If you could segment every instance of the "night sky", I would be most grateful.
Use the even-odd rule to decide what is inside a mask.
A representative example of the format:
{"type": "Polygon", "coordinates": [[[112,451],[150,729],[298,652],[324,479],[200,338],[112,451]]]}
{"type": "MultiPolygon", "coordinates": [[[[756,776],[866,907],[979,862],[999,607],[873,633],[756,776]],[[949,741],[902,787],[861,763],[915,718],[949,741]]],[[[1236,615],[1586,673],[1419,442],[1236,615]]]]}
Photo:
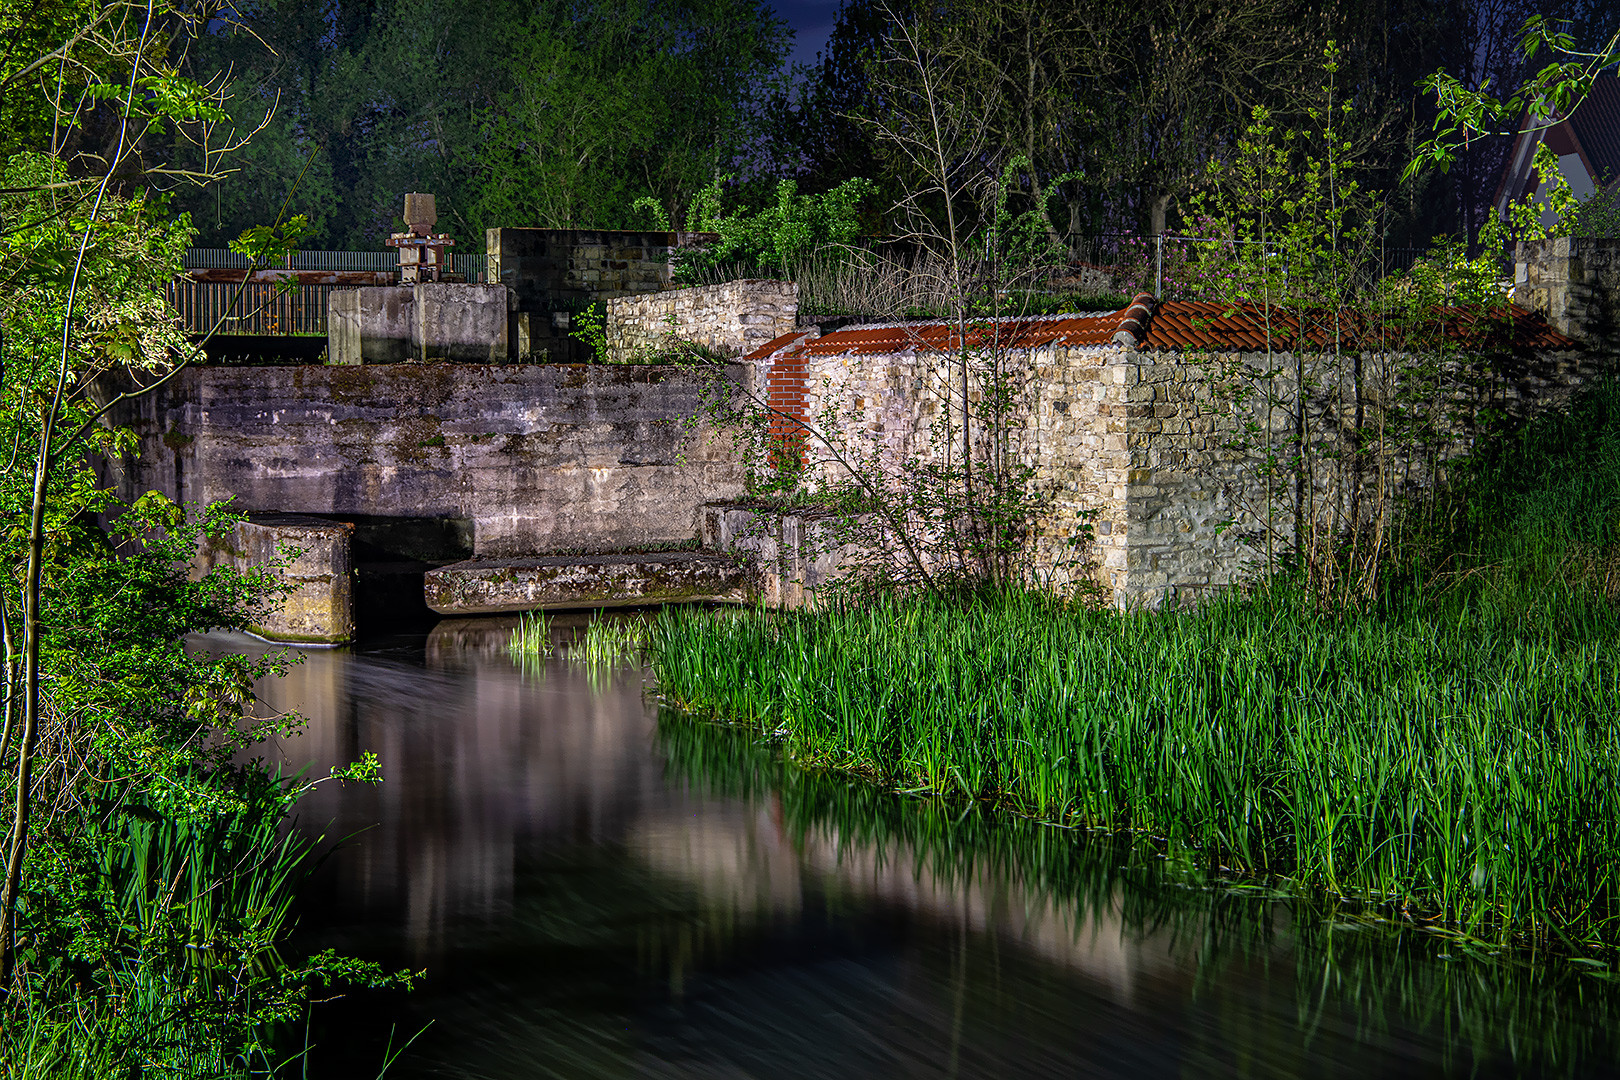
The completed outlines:
{"type": "Polygon", "coordinates": [[[841,0],[773,0],[773,5],[779,16],[785,19],[795,34],[794,46],[789,58],[790,63],[814,64],[817,52],[823,48],[834,23],[841,0]]]}

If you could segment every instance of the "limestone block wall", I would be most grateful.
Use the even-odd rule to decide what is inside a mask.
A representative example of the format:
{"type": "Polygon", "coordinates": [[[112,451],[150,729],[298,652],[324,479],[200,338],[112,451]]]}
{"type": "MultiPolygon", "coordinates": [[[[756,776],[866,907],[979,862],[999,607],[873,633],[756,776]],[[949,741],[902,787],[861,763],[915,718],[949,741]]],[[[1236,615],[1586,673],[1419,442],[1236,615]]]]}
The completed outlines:
{"type": "MultiPolygon", "coordinates": [[[[1129,587],[1127,405],[1134,375],[1119,348],[1057,348],[1031,350],[1011,357],[1016,404],[1008,415],[1010,463],[1034,466],[1033,488],[1045,497],[1045,511],[1032,525],[1032,573],[1038,584],[1065,592],[1087,578],[1122,596],[1129,587]]],[[[846,459],[878,466],[892,483],[903,482],[903,462],[943,464],[960,461],[960,362],[929,350],[892,354],[813,355],[805,358],[806,419],[818,431],[826,433],[846,459]]],[[[812,437],[805,448],[813,474],[836,480],[843,471],[822,442],[812,437]]],[[[980,462],[991,449],[976,421],[974,454],[980,462]]],[[[968,391],[976,409],[982,399],[979,375],[970,371],[968,391]]]]}
{"type": "Polygon", "coordinates": [[[665,350],[672,338],[698,343],[725,354],[736,357],[796,328],[798,302],[797,283],[758,279],[745,279],[710,285],[608,299],[605,304],[606,326],[610,360],[627,362],[665,350]]]}
{"type": "MultiPolygon", "coordinates": [[[[1127,603],[1183,602],[1248,578],[1263,563],[1268,534],[1275,550],[1341,530],[1355,518],[1367,526],[1379,506],[1398,514],[1401,502],[1434,485],[1432,461],[1441,469],[1468,449],[1493,413],[1521,414],[1564,404],[1575,388],[1604,369],[1602,358],[1579,352],[1545,352],[1512,357],[1459,356],[1442,367],[1447,392],[1406,403],[1412,414],[1429,418],[1440,436],[1431,443],[1390,434],[1385,449],[1369,446],[1359,472],[1338,433],[1354,429],[1357,356],[1303,357],[1296,370],[1293,354],[1208,354],[1126,352],[1128,479],[1124,592],[1115,597],[1127,603]],[[1296,408],[1302,374],[1310,468],[1294,470],[1296,408]],[[1233,373],[1269,368],[1284,372],[1238,401],[1232,395],[1246,381],[1233,373]],[[1305,514],[1295,530],[1296,507],[1305,514]]],[[[1365,430],[1376,432],[1379,405],[1415,388],[1421,358],[1400,354],[1363,354],[1359,359],[1365,430]]]]}
{"type": "MultiPolygon", "coordinates": [[[[139,455],[101,463],[104,479],[128,498],[156,488],[178,502],[205,503],[233,497],[238,510],[390,518],[447,518],[471,521],[473,555],[502,556],[689,542],[696,538],[701,504],[742,495],[744,468],[726,439],[691,421],[701,413],[709,373],[679,365],[413,365],[198,367],[186,369],[157,391],[122,405],[112,422],[136,430],[139,455]]],[[[749,368],[733,370],[745,382],[749,368]]]]}
{"type": "MultiPolygon", "coordinates": [[[[1063,589],[1089,574],[1122,606],[1187,601],[1250,576],[1266,550],[1268,531],[1278,549],[1294,541],[1295,482],[1285,463],[1292,452],[1297,386],[1292,355],[1141,352],[1121,346],[1027,350],[1004,358],[1016,387],[1007,440],[1008,453],[1034,470],[1034,487],[1050,496],[1046,510],[1034,524],[1032,574],[1037,583],[1063,589]],[[1260,392],[1234,398],[1239,372],[1269,367],[1284,369],[1260,392]],[[1268,479],[1266,466],[1275,454],[1285,464],[1268,479]]],[[[836,442],[846,460],[865,459],[898,483],[905,460],[941,463],[960,453],[960,363],[935,352],[816,354],[793,356],[804,367],[805,420],[836,442]]],[[[1427,445],[1410,454],[1391,452],[1356,475],[1334,451],[1337,433],[1353,424],[1356,357],[1304,357],[1305,415],[1317,465],[1302,477],[1297,503],[1310,514],[1301,527],[1343,525],[1353,511],[1367,521],[1380,490],[1399,498],[1431,484],[1427,445]]],[[[1446,374],[1451,389],[1428,405],[1447,433],[1435,450],[1441,464],[1467,449],[1485,416],[1558,406],[1582,383],[1607,368],[1602,357],[1574,351],[1452,360],[1446,374]]],[[[1413,356],[1361,356],[1364,409],[1392,399],[1419,366],[1413,356]]],[[[842,470],[814,437],[807,447],[813,477],[832,480],[842,470]]],[[[991,448],[976,421],[975,456],[982,461],[991,448]]],[[[970,376],[969,398],[979,401],[980,381],[970,376]]]]}
{"type": "Polygon", "coordinates": [[[1620,238],[1561,237],[1516,245],[1514,302],[1527,309],[1541,311],[1555,329],[1594,348],[1620,353],[1620,238]]]}

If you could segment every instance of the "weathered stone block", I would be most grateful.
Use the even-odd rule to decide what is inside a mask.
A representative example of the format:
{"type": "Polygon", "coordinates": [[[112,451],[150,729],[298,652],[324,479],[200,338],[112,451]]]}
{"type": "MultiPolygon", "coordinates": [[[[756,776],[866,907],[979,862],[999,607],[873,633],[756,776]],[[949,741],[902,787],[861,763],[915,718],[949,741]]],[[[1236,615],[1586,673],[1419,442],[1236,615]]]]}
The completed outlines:
{"type": "Polygon", "coordinates": [[[235,524],[230,534],[221,540],[203,539],[191,568],[193,576],[200,576],[214,566],[226,565],[242,571],[269,568],[281,588],[249,629],[272,641],[314,644],[341,644],[353,640],[355,630],[353,601],[352,526],[345,523],[287,514],[256,515],[235,524]]]}

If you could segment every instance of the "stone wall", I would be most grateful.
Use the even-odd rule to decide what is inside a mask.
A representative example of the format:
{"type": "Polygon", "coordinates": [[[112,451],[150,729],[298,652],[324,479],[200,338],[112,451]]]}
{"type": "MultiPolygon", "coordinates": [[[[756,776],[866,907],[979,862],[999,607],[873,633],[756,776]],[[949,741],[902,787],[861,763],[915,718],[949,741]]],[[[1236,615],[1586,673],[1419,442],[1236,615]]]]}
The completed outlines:
{"type": "Polygon", "coordinates": [[[1553,328],[1593,348],[1620,353],[1620,238],[1604,239],[1562,237],[1516,245],[1514,302],[1528,309],[1543,312],[1553,328]]]}
{"type": "MultiPolygon", "coordinates": [[[[1090,575],[1120,607],[1190,599],[1247,578],[1263,555],[1268,529],[1278,550],[1293,540],[1294,493],[1289,477],[1266,480],[1267,441],[1287,455],[1293,428],[1294,379],[1280,376],[1268,389],[1284,404],[1266,411],[1262,393],[1240,409],[1232,404],[1226,372],[1269,365],[1293,371],[1289,354],[1206,356],[1106,347],[1036,349],[1007,358],[1018,388],[1007,441],[1014,458],[1034,468],[1034,485],[1051,496],[1047,511],[1034,525],[1032,577],[1041,585],[1067,589],[1090,575]]],[[[936,463],[960,452],[960,417],[943,427],[944,409],[960,410],[960,368],[934,351],[794,357],[805,369],[805,418],[847,442],[845,456],[873,452],[892,480],[906,458],[936,463]]],[[[1438,453],[1441,461],[1468,449],[1476,421],[1491,411],[1519,412],[1561,404],[1575,387],[1606,368],[1601,358],[1575,351],[1458,361],[1453,372],[1455,388],[1439,405],[1453,427],[1438,453]]],[[[1353,477],[1327,446],[1300,497],[1318,524],[1344,523],[1353,508],[1365,520],[1381,481],[1375,469],[1353,477]]],[[[1336,362],[1312,358],[1304,364],[1309,431],[1316,442],[1353,418],[1352,398],[1345,393],[1355,360],[1345,356],[1336,362]]],[[[1363,387],[1369,401],[1387,400],[1414,366],[1411,356],[1363,356],[1363,387]]],[[[1382,490],[1405,495],[1429,484],[1426,450],[1413,456],[1391,455],[1385,461],[1382,490]]],[[[841,470],[814,438],[807,447],[813,476],[836,479],[841,470]]],[[[973,379],[969,394],[977,401],[981,389],[973,379]]],[[[989,449],[976,438],[976,456],[989,449]]]]}
{"type": "Polygon", "coordinates": [[[795,329],[799,293],[794,282],[767,280],[735,280],[726,283],[609,299],[606,303],[606,327],[609,358],[617,362],[630,362],[640,356],[658,354],[674,339],[697,343],[735,358],[795,329]]]}
{"type": "Polygon", "coordinates": [[[693,542],[701,504],[742,494],[743,470],[728,441],[687,425],[700,412],[707,373],[676,365],[411,365],[376,366],[200,367],[185,369],[162,388],[122,406],[111,421],[137,431],[140,457],[103,463],[104,478],[128,498],[156,488],[178,502],[205,503],[232,497],[241,511],[471,520],[473,555],[500,556],[693,542]]]}
{"type": "Polygon", "coordinates": [[[596,301],[669,289],[671,282],[669,257],[673,250],[706,241],[708,234],[515,228],[499,228],[486,230],[487,281],[503,283],[512,289],[515,297],[511,335],[518,358],[548,359],[558,362],[584,362],[590,359],[588,347],[570,336],[572,317],[596,301]]]}
{"type": "Polygon", "coordinates": [[[1610,369],[1602,355],[1574,350],[1453,356],[1440,366],[1445,392],[1436,395],[1414,381],[1427,359],[1402,353],[1360,355],[1365,431],[1376,432],[1378,403],[1408,396],[1401,408],[1436,433],[1433,441],[1391,433],[1385,451],[1369,446],[1359,475],[1336,432],[1354,430],[1356,356],[1303,358],[1297,372],[1293,354],[1230,354],[1203,357],[1169,352],[1133,353],[1127,432],[1130,451],[1128,585],[1133,600],[1187,599],[1246,577],[1263,560],[1268,532],[1279,553],[1297,542],[1322,544],[1355,520],[1368,528],[1380,503],[1389,517],[1443,478],[1450,461],[1467,452],[1496,415],[1523,416],[1566,404],[1578,387],[1610,369]],[[1232,371],[1261,369],[1269,364],[1284,372],[1241,408],[1231,403],[1232,371]],[[1300,473],[1286,467],[1293,452],[1299,377],[1303,375],[1311,468],[1300,473]],[[1269,482],[1263,465],[1275,452],[1282,466],[1269,482]],[[1267,410],[1268,395],[1279,403],[1267,410]]]}
{"type": "MultiPolygon", "coordinates": [[[[1122,350],[1107,348],[1043,348],[1024,355],[1012,449],[1017,460],[1036,466],[1035,488],[1049,497],[1045,514],[1033,524],[1035,576],[1042,585],[1064,592],[1088,578],[1121,595],[1127,588],[1128,473],[1130,461],[1126,427],[1131,372],[1122,350]]],[[[881,446],[880,458],[891,478],[898,477],[900,462],[960,460],[960,416],[945,417],[945,408],[960,409],[960,365],[934,351],[918,351],[884,355],[858,354],[804,357],[805,416],[815,428],[832,427],[856,456],[881,446]]],[[[844,472],[812,438],[805,447],[812,471],[837,479],[844,472]]],[[[976,403],[981,393],[977,377],[968,386],[976,403]]],[[[974,454],[987,450],[979,438],[974,454]]]]}

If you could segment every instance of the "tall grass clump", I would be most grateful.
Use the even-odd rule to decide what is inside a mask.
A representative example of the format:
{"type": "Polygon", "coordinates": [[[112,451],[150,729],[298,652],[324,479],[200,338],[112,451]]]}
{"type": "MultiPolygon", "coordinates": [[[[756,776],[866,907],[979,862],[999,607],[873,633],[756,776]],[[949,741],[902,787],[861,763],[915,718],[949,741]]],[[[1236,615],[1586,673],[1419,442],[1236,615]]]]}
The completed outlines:
{"type": "Polygon", "coordinates": [[[517,626],[509,634],[508,651],[516,657],[548,657],[553,651],[550,619],[546,612],[538,610],[519,614],[517,626]]]}
{"type": "Polygon", "coordinates": [[[568,656],[592,668],[608,668],[623,662],[635,662],[641,659],[647,636],[647,623],[637,616],[609,618],[598,612],[586,626],[584,635],[570,647],[568,656]]]}
{"type": "Polygon", "coordinates": [[[689,707],[751,721],[777,733],[796,761],[861,773],[896,789],[995,801],[1027,814],[1083,827],[1144,833],[1201,855],[1211,867],[1275,876],[1441,920],[1477,937],[1608,948],[1617,943],[1620,914],[1620,607],[1608,592],[1620,500],[1620,398],[1611,384],[1480,454],[1454,493],[1420,510],[1429,519],[1425,559],[1410,561],[1379,606],[1326,608],[1279,587],[1218,598],[1193,610],[1121,613],[1079,610],[1044,596],[1013,592],[965,600],[913,594],[849,609],[717,619],[695,611],[667,609],[653,627],[650,646],[665,696],[689,707]]]}
{"type": "Polygon", "coordinates": [[[1552,411],[1480,446],[1459,468],[1450,488],[1418,508],[1403,521],[1406,557],[1391,577],[1393,602],[1454,602],[1460,598],[1477,599],[1507,609],[1530,611],[1545,606],[1549,589],[1579,605],[1595,595],[1620,600],[1620,381],[1606,377],[1579,394],[1567,409],[1552,411]]]}

